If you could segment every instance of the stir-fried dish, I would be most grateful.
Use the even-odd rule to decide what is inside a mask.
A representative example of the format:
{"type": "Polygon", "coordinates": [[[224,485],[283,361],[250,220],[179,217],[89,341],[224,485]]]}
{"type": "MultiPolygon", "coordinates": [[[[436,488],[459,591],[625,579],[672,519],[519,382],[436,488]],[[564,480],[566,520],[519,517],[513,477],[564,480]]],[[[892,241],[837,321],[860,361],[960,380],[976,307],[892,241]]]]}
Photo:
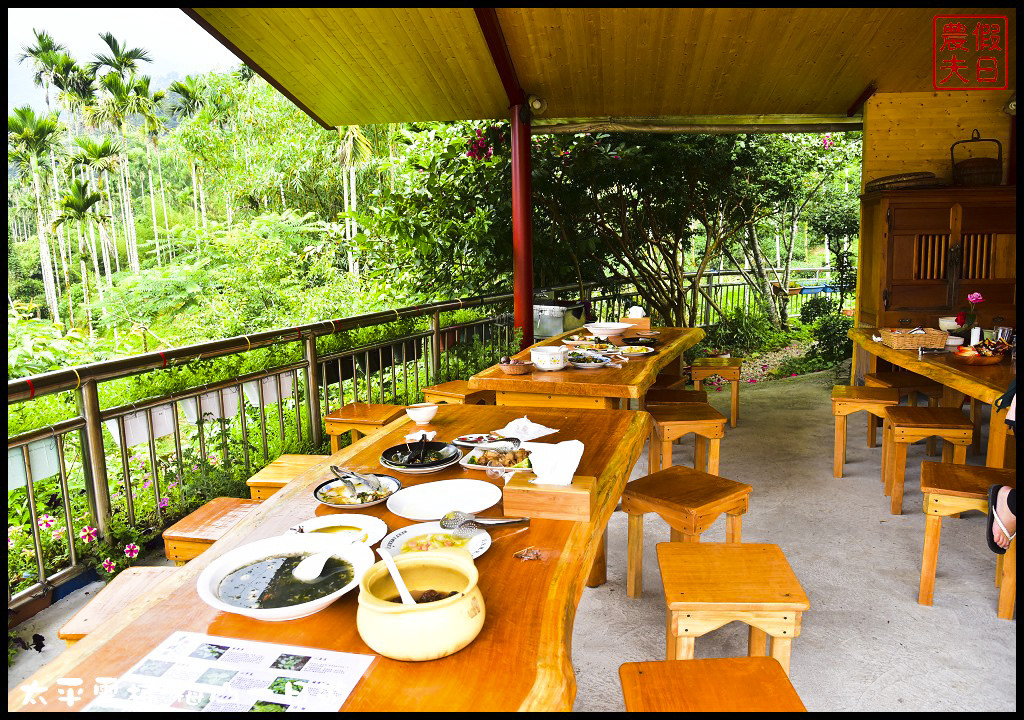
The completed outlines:
{"type": "Polygon", "coordinates": [[[478,455],[472,453],[466,462],[470,464],[493,467],[528,468],[532,467],[529,458],[529,451],[520,448],[515,450],[487,450],[478,455]]]}
{"type": "Polygon", "coordinates": [[[448,533],[429,533],[412,538],[404,542],[399,552],[404,553],[409,552],[428,551],[455,547],[458,548],[465,547],[469,538],[460,538],[448,533]]]}

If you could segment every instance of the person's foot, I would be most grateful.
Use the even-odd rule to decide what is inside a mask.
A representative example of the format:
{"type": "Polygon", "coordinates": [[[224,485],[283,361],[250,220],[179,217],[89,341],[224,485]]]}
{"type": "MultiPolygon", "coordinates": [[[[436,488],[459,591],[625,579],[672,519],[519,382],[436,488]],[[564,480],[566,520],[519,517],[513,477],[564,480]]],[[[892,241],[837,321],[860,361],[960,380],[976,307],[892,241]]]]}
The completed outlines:
{"type": "MultiPolygon", "coordinates": [[[[1009,492],[1010,488],[1006,486],[1001,486],[998,491],[995,512],[1001,522],[1011,536],[1015,534],[1016,528],[1016,518],[1009,510],[1006,499],[1009,492]]],[[[993,538],[997,545],[1004,549],[1009,548],[1010,540],[1002,531],[997,523],[992,523],[992,528],[993,538]]]]}

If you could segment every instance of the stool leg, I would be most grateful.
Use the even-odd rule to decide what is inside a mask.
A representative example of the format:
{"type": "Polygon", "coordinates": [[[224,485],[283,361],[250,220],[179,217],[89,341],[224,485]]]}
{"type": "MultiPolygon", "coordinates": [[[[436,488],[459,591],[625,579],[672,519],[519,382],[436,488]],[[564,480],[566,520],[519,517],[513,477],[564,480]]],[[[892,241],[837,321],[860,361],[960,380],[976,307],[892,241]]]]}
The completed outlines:
{"type": "Polygon", "coordinates": [[[734,515],[726,514],[726,543],[740,543],[742,534],[742,515],[738,514],[734,515]]]}
{"type": "Polygon", "coordinates": [[[967,449],[967,445],[953,445],[953,463],[958,464],[966,464],[967,449]]]}
{"type": "Polygon", "coordinates": [[[661,469],[661,452],[662,442],[656,431],[652,429],[652,431],[649,436],[649,474],[657,472],[661,469]]]}
{"type": "MultiPolygon", "coordinates": [[[[847,415],[836,415],[835,420],[834,453],[833,472],[833,477],[840,478],[843,476],[843,467],[845,460],[846,432],[847,415]]],[[[873,417],[869,415],[869,418],[873,417]]]]}
{"type": "Polygon", "coordinates": [[[731,402],[730,425],[731,427],[735,428],[738,420],[739,406],[739,380],[735,380],[731,382],[731,402]]]}
{"type": "Polygon", "coordinates": [[[674,465],[673,454],[672,440],[662,440],[661,445],[660,460],[661,464],[659,469],[666,469],[674,465]]]}
{"type": "MultiPolygon", "coordinates": [[[[925,520],[925,530],[918,603],[924,605],[932,605],[941,527],[941,516],[928,514],[925,520]]],[[[927,495],[925,502],[927,506],[927,495]]]]}
{"type": "Polygon", "coordinates": [[[767,633],[764,631],[751,625],[748,634],[748,657],[762,657],[767,656],[767,633]]]}
{"type": "Polygon", "coordinates": [[[876,437],[876,431],[880,420],[870,413],[866,414],[868,419],[867,430],[867,448],[875,448],[877,444],[876,437]]]}
{"type": "Polygon", "coordinates": [[[340,435],[330,435],[330,439],[331,453],[334,454],[340,450],[340,435]]]}
{"type": "MultiPolygon", "coordinates": [[[[934,456],[938,454],[937,447],[937,440],[934,436],[927,438],[926,445],[926,454],[929,456],[934,456]]],[[[939,407],[939,398],[928,397],[928,407],[939,407]]]]}
{"type": "Polygon", "coordinates": [[[1004,555],[1002,580],[1000,588],[997,611],[997,618],[1012,620],[1015,606],[1016,586],[1016,539],[1014,539],[1004,555]]]}
{"type": "Polygon", "coordinates": [[[1005,554],[997,555],[996,571],[995,576],[995,587],[999,588],[1001,584],[1005,554]]]}
{"type": "Polygon", "coordinates": [[[628,513],[627,568],[627,593],[629,597],[635,598],[640,596],[642,592],[642,565],[643,543],[643,514],[635,513],[628,513]]]}
{"type": "Polygon", "coordinates": [[[947,441],[944,441],[942,451],[942,462],[947,463],[953,462],[954,446],[953,444],[947,441]]]}
{"type": "Polygon", "coordinates": [[[769,641],[769,650],[770,656],[776,659],[782,666],[788,677],[790,673],[790,658],[791,654],[792,638],[788,637],[770,636],[769,641]]]}
{"type": "Polygon", "coordinates": [[[882,455],[881,468],[881,479],[884,489],[884,494],[888,497],[890,493],[889,472],[889,467],[891,463],[892,444],[891,435],[891,431],[887,419],[883,423],[882,455]]]}
{"type": "Polygon", "coordinates": [[[982,405],[980,401],[972,398],[970,400],[970,418],[973,424],[971,451],[972,455],[977,455],[981,453],[981,432],[982,416],[981,411],[982,405]]]}
{"type": "Polygon", "coordinates": [[[694,437],[695,445],[694,468],[701,472],[707,472],[713,474],[708,468],[708,439],[696,433],[694,437]]]}
{"type": "Polygon", "coordinates": [[[890,490],[891,506],[890,510],[892,515],[900,515],[902,511],[902,504],[906,466],[907,444],[893,441],[889,475],[891,479],[890,490]]]}
{"type": "Polygon", "coordinates": [[[698,378],[694,378],[694,386],[696,391],[700,391],[702,388],[702,379],[698,378]]]}
{"type": "Polygon", "coordinates": [[[352,444],[358,441],[363,435],[361,432],[355,429],[351,429],[351,440],[352,444]]]}

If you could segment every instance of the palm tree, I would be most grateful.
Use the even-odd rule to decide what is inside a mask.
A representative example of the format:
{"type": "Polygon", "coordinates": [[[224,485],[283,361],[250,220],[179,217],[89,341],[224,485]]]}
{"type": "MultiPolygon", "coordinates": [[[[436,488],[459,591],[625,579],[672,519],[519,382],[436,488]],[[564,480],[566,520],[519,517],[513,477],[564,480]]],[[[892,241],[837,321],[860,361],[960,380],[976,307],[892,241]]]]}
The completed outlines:
{"type": "Polygon", "coordinates": [[[135,72],[139,61],[151,62],[147,51],[141,48],[128,49],[126,44],[122,44],[110,33],[101,33],[100,37],[110,50],[110,54],[95,54],[93,62],[88,65],[93,75],[98,77],[112,72],[116,74],[123,80],[129,75],[135,72]],[[105,68],[109,69],[107,73],[102,72],[105,68]]]}
{"type": "Polygon", "coordinates": [[[19,64],[27,60],[32,60],[33,80],[35,85],[44,87],[44,91],[48,115],[50,111],[49,87],[53,80],[53,70],[59,54],[66,49],[64,45],[55,42],[51,36],[44,31],[33,30],[36,40],[36,44],[23,47],[18,59],[19,64]]]}
{"type": "MultiPolygon", "coordinates": [[[[169,110],[173,116],[180,119],[188,119],[194,117],[202,110],[206,103],[204,89],[200,80],[192,76],[186,76],[185,80],[173,82],[168,88],[175,96],[169,110]]],[[[193,190],[194,225],[198,230],[199,224],[199,199],[196,162],[193,156],[189,155],[189,165],[191,173],[193,190]]],[[[204,224],[205,228],[205,202],[203,212],[204,224]]]]}
{"type": "MultiPolygon", "coordinates": [[[[96,190],[102,195],[107,184],[104,179],[109,178],[109,170],[115,165],[121,149],[117,141],[104,136],[101,142],[87,137],[77,137],[75,141],[80,151],[75,157],[76,162],[86,166],[96,174],[96,190]]],[[[108,287],[113,286],[110,256],[113,253],[116,270],[120,270],[117,248],[116,230],[110,214],[97,214],[101,220],[99,224],[101,252],[108,287]],[[112,239],[106,237],[104,231],[104,221],[111,221],[112,239]]],[[[109,209],[113,213],[113,207],[109,191],[107,195],[109,209]]]]}
{"type": "MultiPolygon", "coordinates": [[[[52,224],[57,227],[70,222],[76,223],[78,227],[78,245],[85,311],[90,336],[92,332],[92,314],[90,301],[88,276],[85,259],[83,223],[95,224],[99,225],[102,239],[102,226],[101,217],[92,209],[100,204],[102,195],[91,191],[87,182],[75,179],[69,184],[69,192],[63,197],[60,207],[60,213],[52,224]]],[[[102,302],[103,296],[102,284],[99,280],[99,269],[94,246],[92,252],[92,259],[97,281],[97,288],[102,302]]]]}
{"type": "MultiPolygon", "coordinates": [[[[156,116],[156,106],[164,97],[163,91],[150,92],[151,77],[143,75],[134,79],[132,91],[138,99],[137,105],[144,119],[145,125],[144,129],[145,137],[144,142],[146,149],[150,199],[156,258],[159,267],[161,264],[160,246],[158,230],[150,148],[150,142],[156,147],[158,135],[163,122],[156,116]]],[[[164,204],[164,211],[166,219],[166,204],[164,204]]]]}
{"type": "Polygon", "coordinates": [[[60,315],[50,251],[43,214],[43,203],[39,167],[40,159],[50,152],[52,145],[56,140],[57,128],[57,121],[55,116],[51,114],[41,118],[36,116],[33,110],[27,105],[16,109],[8,119],[9,158],[23,167],[27,163],[31,171],[36,201],[37,233],[39,244],[40,262],[46,299],[52,321],[60,324],[60,315]]]}

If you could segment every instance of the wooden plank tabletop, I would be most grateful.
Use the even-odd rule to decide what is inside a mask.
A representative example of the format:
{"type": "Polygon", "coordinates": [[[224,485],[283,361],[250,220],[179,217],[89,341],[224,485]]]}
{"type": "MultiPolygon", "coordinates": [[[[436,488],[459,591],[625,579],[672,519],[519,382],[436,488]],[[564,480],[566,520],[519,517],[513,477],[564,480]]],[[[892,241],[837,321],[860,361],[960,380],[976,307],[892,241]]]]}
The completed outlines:
{"type": "MultiPolygon", "coordinates": [[[[471,389],[609,398],[640,398],[654,382],[659,372],[681,356],[683,351],[701,341],[706,333],[700,328],[654,327],[658,331],[656,352],[649,355],[632,357],[619,368],[580,369],[569,366],[557,371],[534,370],[524,375],[506,375],[497,364],[481,371],[469,379],[471,389]]],[[[513,356],[517,359],[529,360],[531,348],[545,346],[561,346],[563,338],[587,331],[578,329],[542,341],[513,356]]],[[[622,345],[621,338],[635,336],[637,332],[630,328],[622,336],[610,338],[613,344],[622,345]]]]}
{"type": "Polygon", "coordinates": [[[929,378],[968,396],[990,404],[1006,391],[1015,374],[1008,356],[998,365],[978,366],[961,364],[952,357],[952,353],[924,354],[919,358],[916,350],[897,350],[872,340],[872,335],[878,335],[877,328],[857,328],[849,331],[848,336],[866,351],[895,365],[929,378]]]}
{"type": "MultiPolygon", "coordinates": [[[[326,609],[307,618],[284,622],[264,622],[214,610],[200,601],[195,588],[197,575],[215,558],[240,545],[280,534],[302,519],[340,511],[318,504],[311,491],[330,474],[328,464],[341,464],[358,470],[384,472],[378,462],[382,450],[399,442],[412,429],[405,416],[311,468],[260,505],[210,549],[153,588],[148,598],[100,627],[26,681],[43,688],[47,704],[25,705],[25,693],[15,689],[9,695],[9,710],[68,710],[57,698],[57,678],[81,678],[85,689],[93,688],[96,677],[119,677],[175,630],[373,655],[377,657],[342,709],[346,711],[426,711],[571,710],[576,690],[569,649],[575,610],[606,525],[650,430],[649,414],[635,411],[546,408],[530,411],[531,420],[560,430],[542,442],[580,439],[586,447],[578,473],[597,477],[596,513],[590,523],[534,519],[530,525],[491,529],[493,544],[476,562],[488,617],[480,634],[467,648],[447,658],[422,663],[393,661],[376,655],[361,640],[355,626],[357,592],[350,592],[326,609]],[[513,553],[531,546],[540,550],[541,559],[525,561],[514,558],[513,553]]],[[[521,407],[443,405],[427,429],[438,431],[438,440],[500,428],[524,413],[521,407]]],[[[404,487],[458,476],[488,480],[483,472],[459,468],[430,475],[400,475],[404,487]]],[[[382,518],[391,531],[414,523],[390,513],[383,504],[358,511],[382,518]]],[[[502,515],[501,503],[481,515],[502,515]]]]}

